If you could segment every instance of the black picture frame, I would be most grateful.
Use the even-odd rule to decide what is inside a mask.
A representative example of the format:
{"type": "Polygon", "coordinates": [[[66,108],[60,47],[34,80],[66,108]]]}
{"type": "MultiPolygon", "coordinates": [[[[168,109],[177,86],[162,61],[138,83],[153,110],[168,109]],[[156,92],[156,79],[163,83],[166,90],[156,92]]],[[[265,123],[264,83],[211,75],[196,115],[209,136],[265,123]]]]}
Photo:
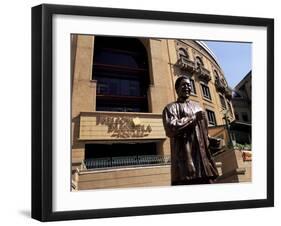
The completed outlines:
{"type": "Polygon", "coordinates": [[[143,215],[177,213],[186,212],[207,211],[265,207],[270,207],[274,206],[274,101],[274,19],[230,16],[168,12],[110,8],[87,7],[79,6],[55,5],[43,4],[32,8],[32,218],[42,221],[48,221],[116,217],[143,215]],[[90,16],[116,18],[141,19],[151,20],[174,21],[218,24],[231,25],[242,25],[262,27],[267,28],[267,121],[267,173],[267,195],[266,199],[236,201],[216,202],[185,204],[173,204],[167,205],[101,209],[87,210],[78,210],[54,212],[52,208],[53,197],[52,190],[52,128],[52,115],[53,107],[52,100],[53,96],[52,92],[53,88],[52,69],[52,19],[55,14],[90,16]]]}

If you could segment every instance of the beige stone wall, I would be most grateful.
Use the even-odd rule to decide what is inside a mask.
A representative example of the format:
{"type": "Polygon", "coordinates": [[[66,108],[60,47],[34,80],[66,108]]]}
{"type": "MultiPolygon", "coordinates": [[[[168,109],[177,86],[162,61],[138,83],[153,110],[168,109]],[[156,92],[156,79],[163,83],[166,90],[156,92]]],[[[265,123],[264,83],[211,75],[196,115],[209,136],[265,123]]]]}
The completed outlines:
{"type": "Polygon", "coordinates": [[[78,176],[76,178],[77,190],[95,189],[114,188],[138,187],[151,186],[170,186],[171,181],[170,170],[170,165],[165,166],[159,166],[141,167],[137,167],[118,169],[110,169],[95,171],[86,170],[81,172],[77,171],[78,176]]]}
{"type": "Polygon", "coordinates": [[[95,107],[95,99],[94,97],[96,92],[95,91],[96,84],[92,80],[92,66],[93,58],[94,38],[93,36],[83,35],[77,35],[77,39],[75,59],[74,76],[73,80],[72,99],[72,118],[78,116],[81,111],[93,111],[95,107]]]}
{"type": "Polygon", "coordinates": [[[173,89],[172,84],[170,79],[171,75],[169,68],[169,59],[167,47],[167,41],[160,39],[149,39],[149,54],[150,70],[151,84],[149,88],[150,105],[149,107],[152,113],[161,113],[166,105],[170,102],[174,100],[173,93],[173,89]]]}
{"type": "Polygon", "coordinates": [[[244,182],[251,182],[252,165],[252,161],[243,161],[242,154],[243,153],[239,150],[228,150],[216,156],[215,159],[216,162],[221,162],[222,164],[222,174],[218,179],[218,183],[223,183],[244,182]]]}

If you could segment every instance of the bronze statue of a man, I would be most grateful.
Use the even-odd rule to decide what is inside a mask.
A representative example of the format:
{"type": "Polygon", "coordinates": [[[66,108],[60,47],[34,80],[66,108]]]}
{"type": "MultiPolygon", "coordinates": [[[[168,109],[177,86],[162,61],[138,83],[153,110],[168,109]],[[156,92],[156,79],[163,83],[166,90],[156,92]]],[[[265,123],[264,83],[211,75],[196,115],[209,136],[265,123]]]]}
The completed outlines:
{"type": "Polygon", "coordinates": [[[203,184],[212,183],[214,179],[218,176],[218,172],[209,150],[208,129],[208,124],[205,113],[201,107],[195,102],[189,100],[191,89],[191,83],[188,77],[182,76],[176,80],[175,87],[178,97],[177,101],[171,103],[166,106],[163,111],[163,122],[166,133],[167,136],[171,138],[171,169],[172,185],[199,184],[203,184]]]}

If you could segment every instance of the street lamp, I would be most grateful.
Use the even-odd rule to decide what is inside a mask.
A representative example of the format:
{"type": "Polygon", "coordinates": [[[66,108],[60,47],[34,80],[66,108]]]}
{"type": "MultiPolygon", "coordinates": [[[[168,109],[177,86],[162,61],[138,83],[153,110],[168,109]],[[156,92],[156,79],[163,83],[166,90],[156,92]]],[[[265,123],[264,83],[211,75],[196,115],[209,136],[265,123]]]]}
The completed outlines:
{"type": "Polygon", "coordinates": [[[225,120],[225,124],[227,131],[229,139],[228,140],[228,145],[229,147],[233,147],[232,139],[231,137],[230,130],[229,126],[230,127],[228,119],[229,119],[228,114],[229,110],[228,109],[224,109],[222,112],[223,116],[224,115],[223,119],[225,120]]]}

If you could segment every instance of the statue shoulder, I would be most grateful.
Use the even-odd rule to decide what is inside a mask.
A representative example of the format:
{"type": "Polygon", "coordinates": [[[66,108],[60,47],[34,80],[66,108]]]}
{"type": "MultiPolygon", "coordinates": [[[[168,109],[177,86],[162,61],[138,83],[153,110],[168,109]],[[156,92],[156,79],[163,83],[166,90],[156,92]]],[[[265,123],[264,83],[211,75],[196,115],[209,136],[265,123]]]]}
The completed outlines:
{"type": "Polygon", "coordinates": [[[173,102],[172,102],[166,105],[163,111],[164,113],[166,111],[171,112],[175,112],[176,110],[177,102],[175,101],[173,102]]]}

